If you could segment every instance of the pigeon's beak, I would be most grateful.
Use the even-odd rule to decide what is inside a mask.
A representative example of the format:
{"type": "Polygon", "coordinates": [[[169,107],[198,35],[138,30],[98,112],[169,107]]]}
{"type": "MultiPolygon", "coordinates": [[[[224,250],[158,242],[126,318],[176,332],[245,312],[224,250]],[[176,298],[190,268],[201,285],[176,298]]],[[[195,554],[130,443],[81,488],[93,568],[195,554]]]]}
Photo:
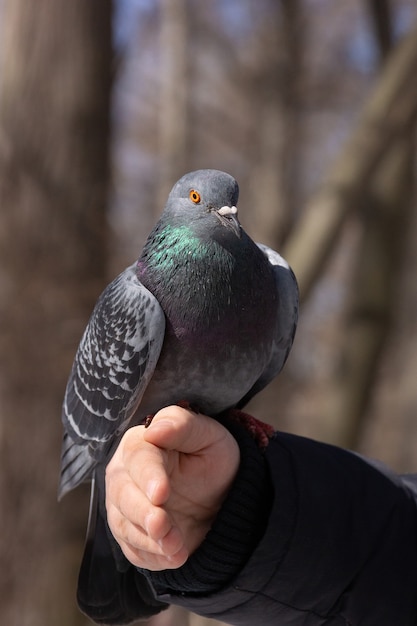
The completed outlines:
{"type": "Polygon", "coordinates": [[[233,231],[237,237],[241,238],[241,226],[237,216],[237,210],[236,206],[224,206],[220,208],[213,211],[222,224],[233,231]]]}

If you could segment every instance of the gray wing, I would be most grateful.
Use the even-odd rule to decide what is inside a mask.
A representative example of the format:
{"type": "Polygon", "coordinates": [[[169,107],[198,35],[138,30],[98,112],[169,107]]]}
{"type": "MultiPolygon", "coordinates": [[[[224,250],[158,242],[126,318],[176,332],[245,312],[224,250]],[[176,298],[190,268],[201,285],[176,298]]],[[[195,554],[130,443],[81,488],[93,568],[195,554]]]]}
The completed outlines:
{"type": "Polygon", "coordinates": [[[60,497],[90,476],[95,465],[105,459],[113,440],[125,431],[151,378],[158,360],[164,336],[165,318],[157,299],[137,280],[134,264],[116,278],[104,291],[98,300],[80,343],[68,382],[63,405],[62,418],[64,429],[61,469],[60,497]]]}
{"type": "Polygon", "coordinates": [[[257,243],[261,251],[266,255],[274,270],[279,306],[275,329],[275,339],[273,343],[270,362],[260,377],[249,391],[238,404],[238,408],[242,408],[251,398],[265,387],[282,369],[286,361],[294,340],[298,319],[299,295],[297,282],[294,273],[283,257],[267,246],[257,243]]]}

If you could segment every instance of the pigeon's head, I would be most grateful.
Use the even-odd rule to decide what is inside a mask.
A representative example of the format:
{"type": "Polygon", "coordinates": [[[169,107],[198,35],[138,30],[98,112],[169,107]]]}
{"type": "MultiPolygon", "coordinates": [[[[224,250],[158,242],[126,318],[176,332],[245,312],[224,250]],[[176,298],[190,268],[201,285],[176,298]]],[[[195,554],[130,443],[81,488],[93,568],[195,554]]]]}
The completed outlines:
{"type": "Polygon", "coordinates": [[[221,226],[233,232],[237,237],[241,237],[241,227],[238,220],[236,207],[239,191],[237,182],[231,175],[217,170],[206,170],[193,171],[183,176],[174,186],[170,192],[164,213],[179,222],[183,222],[189,225],[193,225],[197,228],[203,228],[207,221],[211,222],[215,226],[221,226]]]}

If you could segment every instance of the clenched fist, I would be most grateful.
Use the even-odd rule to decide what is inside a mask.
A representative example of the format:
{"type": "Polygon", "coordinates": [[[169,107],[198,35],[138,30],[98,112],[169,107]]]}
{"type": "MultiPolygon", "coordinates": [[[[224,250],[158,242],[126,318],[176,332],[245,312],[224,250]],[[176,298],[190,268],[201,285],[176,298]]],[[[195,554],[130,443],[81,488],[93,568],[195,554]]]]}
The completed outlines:
{"type": "Polygon", "coordinates": [[[169,406],[158,412],[149,427],[139,426],[130,428],[123,437],[106,471],[106,504],[109,527],[128,560],[139,567],[155,571],[180,567],[203,540],[219,510],[237,473],[240,459],[239,447],[230,432],[213,419],[176,406],[169,406]]]}

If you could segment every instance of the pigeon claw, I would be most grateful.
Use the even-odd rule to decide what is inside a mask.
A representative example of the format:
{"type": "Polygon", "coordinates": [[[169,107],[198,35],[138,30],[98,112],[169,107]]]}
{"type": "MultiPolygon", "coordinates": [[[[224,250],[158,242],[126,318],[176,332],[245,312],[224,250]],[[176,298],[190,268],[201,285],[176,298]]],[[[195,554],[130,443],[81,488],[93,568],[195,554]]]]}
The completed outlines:
{"type": "MultiPolygon", "coordinates": [[[[175,404],[180,407],[183,408],[192,412],[196,414],[197,414],[201,413],[198,407],[195,403],[191,403],[185,400],[181,400],[175,404]]],[[[143,423],[145,428],[148,428],[151,424],[153,420],[154,416],[154,414],[150,414],[148,415],[147,415],[143,423]]]]}
{"type": "Polygon", "coordinates": [[[177,402],[177,406],[179,406],[196,414],[198,414],[201,412],[198,406],[194,403],[190,402],[186,400],[179,400],[181,401],[177,402]]]}

